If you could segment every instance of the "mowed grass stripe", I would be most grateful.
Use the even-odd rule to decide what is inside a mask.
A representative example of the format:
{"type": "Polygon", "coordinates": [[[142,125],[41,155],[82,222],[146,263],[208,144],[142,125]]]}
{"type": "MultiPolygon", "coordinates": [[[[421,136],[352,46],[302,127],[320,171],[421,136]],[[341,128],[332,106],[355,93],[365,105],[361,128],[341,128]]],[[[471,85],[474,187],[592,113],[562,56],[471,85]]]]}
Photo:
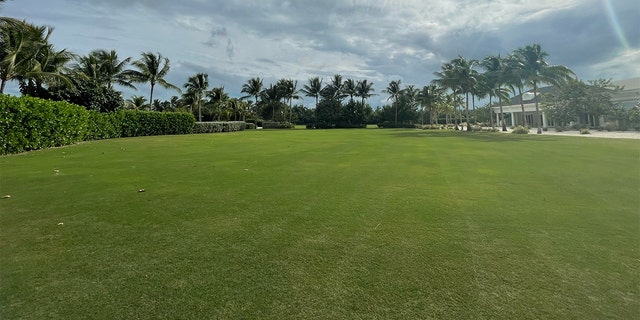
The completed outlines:
{"type": "Polygon", "coordinates": [[[560,137],[426,132],[411,130],[322,130],[262,131],[225,134],[151,137],[98,141],[0,158],[0,193],[13,196],[0,202],[0,286],[0,315],[6,318],[358,318],[630,318],[638,312],[640,149],[634,141],[560,137]]]}

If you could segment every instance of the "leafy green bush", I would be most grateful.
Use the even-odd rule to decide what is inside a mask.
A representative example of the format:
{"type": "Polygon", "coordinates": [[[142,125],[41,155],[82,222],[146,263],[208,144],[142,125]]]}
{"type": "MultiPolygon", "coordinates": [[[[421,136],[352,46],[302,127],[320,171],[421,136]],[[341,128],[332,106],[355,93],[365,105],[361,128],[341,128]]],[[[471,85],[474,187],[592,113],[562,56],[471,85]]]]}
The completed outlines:
{"type": "Polygon", "coordinates": [[[527,134],[529,133],[529,129],[525,127],[521,126],[517,126],[517,127],[513,129],[512,133],[517,134],[527,134]]]}
{"type": "Polygon", "coordinates": [[[292,129],[296,127],[291,123],[287,122],[286,122],[264,121],[262,127],[265,129],[292,129]]]}
{"type": "Polygon", "coordinates": [[[242,131],[247,127],[247,123],[243,121],[228,121],[224,122],[199,122],[195,123],[195,126],[192,133],[208,133],[227,132],[242,131]]]}
{"type": "Polygon", "coordinates": [[[108,113],[102,113],[95,111],[90,111],[87,126],[88,131],[85,140],[94,140],[116,138],[121,137],[122,132],[121,121],[123,113],[116,113],[112,112],[108,113]]]}
{"type": "Polygon", "coordinates": [[[130,110],[125,110],[117,112],[120,114],[122,131],[121,137],[149,136],[154,135],[187,134],[192,133],[195,123],[195,119],[192,114],[179,112],[158,112],[130,110]]]}
{"type": "Polygon", "coordinates": [[[590,134],[590,132],[588,128],[583,128],[579,130],[580,134],[590,134]]]}
{"type": "Polygon", "coordinates": [[[390,121],[384,121],[382,122],[377,124],[378,128],[416,128],[416,125],[409,123],[397,123],[390,121]]]}
{"type": "Polygon", "coordinates": [[[255,123],[245,123],[245,129],[247,130],[251,130],[256,128],[255,123]]]}
{"type": "MultiPolygon", "coordinates": [[[[148,135],[183,134],[192,132],[195,121],[194,117],[190,113],[152,112],[129,110],[109,113],[100,113],[96,111],[89,111],[82,107],[62,101],[52,101],[29,97],[15,97],[0,95],[0,154],[16,153],[50,147],[66,145],[85,140],[102,139],[148,135]]],[[[239,124],[228,127],[235,129],[239,124]]]]}
{"type": "Polygon", "coordinates": [[[56,102],[30,97],[14,97],[6,95],[0,95],[0,154],[16,153],[26,151],[71,144],[82,140],[87,132],[87,120],[90,113],[83,107],[64,102],[56,102]]]}

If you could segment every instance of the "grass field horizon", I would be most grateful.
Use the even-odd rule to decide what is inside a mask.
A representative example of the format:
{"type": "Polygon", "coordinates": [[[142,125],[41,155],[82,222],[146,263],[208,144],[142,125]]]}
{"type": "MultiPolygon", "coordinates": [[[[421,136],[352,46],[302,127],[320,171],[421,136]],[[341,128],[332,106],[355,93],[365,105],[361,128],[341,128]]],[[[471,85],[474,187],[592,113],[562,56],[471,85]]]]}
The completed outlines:
{"type": "Polygon", "coordinates": [[[94,141],[66,147],[0,157],[0,194],[12,197],[0,199],[0,319],[83,319],[270,318],[401,319],[456,318],[467,319],[634,318],[640,310],[640,148],[635,140],[501,134],[368,129],[364,130],[257,130],[237,133],[147,137],[94,141]]]}

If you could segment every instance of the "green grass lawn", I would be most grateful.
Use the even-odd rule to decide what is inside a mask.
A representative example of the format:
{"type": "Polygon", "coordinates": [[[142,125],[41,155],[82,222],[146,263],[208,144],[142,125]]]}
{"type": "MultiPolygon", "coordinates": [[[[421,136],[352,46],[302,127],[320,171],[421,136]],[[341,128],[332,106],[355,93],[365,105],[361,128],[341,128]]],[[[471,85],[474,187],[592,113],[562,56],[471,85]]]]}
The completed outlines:
{"type": "Polygon", "coordinates": [[[327,319],[571,319],[636,318],[640,311],[640,143],[632,140],[526,135],[365,129],[361,130],[259,130],[237,133],[133,138],[89,142],[73,146],[0,157],[0,194],[12,197],[0,199],[0,319],[212,319],[216,318],[327,319]]]}

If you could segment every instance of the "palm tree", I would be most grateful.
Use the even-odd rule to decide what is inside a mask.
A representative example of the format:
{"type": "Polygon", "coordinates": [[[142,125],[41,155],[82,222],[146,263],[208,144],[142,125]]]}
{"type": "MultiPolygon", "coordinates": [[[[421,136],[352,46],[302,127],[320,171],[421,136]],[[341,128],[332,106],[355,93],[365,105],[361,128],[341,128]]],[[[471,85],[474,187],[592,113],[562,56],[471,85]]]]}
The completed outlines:
{"type": "Polygon", "coordinates": [[[542,50],[540,44],[534,44],[519,48],[514,52],[518,62],[518,66],[521,71],[522,78],[525,82],[533,87],[536,115],[535,120],[537,127],[537,133],[542,134],[540,122],[541,115],[539,110],[537,96],[538,84],[542,83],[546,83],[554,85],[558,85],[570,79],[575,75],[568,67],[559,65],[549,65],[545,59],[549,54],[542,50]]]}
{"type": "Polygon", "coordinates": [[[343,84],[342,86],[344,94],[350,97],[350,101],[353,101],[353,96],[356,95],[357,91],[356,90],[356,82],[352,79],[347,79],[343,84]]]}
{"type": "Polygon", "coordinates": [[[343,85],[342,76],[339,74],[335,74],[331,79],[331,83],[327,84],[320,94],[325,98],[330,99],[334,99],[340,101],[346,97],[346,96],[343,90],[343,85]]]}
{"type": "Polygon", "coordinates": [[[224,87],[217,87],[205,92],[206,96],[210,99],[208,104],[214,109],[217,114],[217,119],[219,122],[223,109],[225,109],[229,98],[228,94],[224,91],[224,87]]]}
{"type": "Polygon", "coordinates": [[[126,100],[124,105],[128,108],[138,110],[144,108],[145,102],[146,104],[146,100],[147,99],[142,96],[133,95],[131,98],[126,100]]]}
{"type": "Polygon", "coordinates": [[[170,68],[170,62],[168,58],[164,57],[159,53],[155,54],[151,52],[143,52],[139,60],[132,62],[132,66],[138,70],[128,70],[126,73],[131,81],[141,83],[150,83],[150,96],[149,101],[153,101],[153,94],[155,85],[158,84],[167,89],[174,89],[181,93],[180,88],[167,82],[164,78],[167,75],[170,68]]]}
{"type": "Polygon", "coordinates": [[[281,79],[277,84],[284,100],[289,100],[289,122],[293,121],[292,120],[292,100],[301,98],[296,94],[298,93],[297,86],[297,80],[287,79],[281,79]]]}
{"type": "Polygon", "coordinates": [[[465,94],[465,111],[467,122],[467,131],[471,131],[469,112],[469,94],[473,92],[478,82],[478,73],[474,68],[477,63],[477,60],[468,60],[461,56],[458,57],[443,65],[442,67],[442,71],[434,73],[438,78],[433,81],[436,84],[446,88],[450,88],[455,93],[465,94]]]}
{"type": "Polygon", "coordinates": [[[202,99],[205,92],[206,92],[209,85],[208,74],[204,73],[200,73],[188,78],[188,80],[183,86],[186,90],[186,94],[191,96],[193,104],[198,107],[198,121],[202,123],[202,114],[201,110],[202,104],[202,99]]]}
{"type": "Polygon", "coordinates": [[[0,94],[3,93],[7,82],[11,80],[17,80],[37,68],[37,60],[38,55],[44,48],[49,46],[48,39],[53,31],[53,27],[37,26],[16,19],[5,17],[0,17],[0,94]]]}
{"type": "Polygon", "coordinates": [[[401,81],[402,80],[394,80],[389,83],[387,87],[383,92],[389,94],[387,101],[391,99],[395,100],[394,101],[395,109],[395,118],[394,123],[398,124],[397,123],[398,113],[398,108],[397,101],[402,91],[400,87],[401,81]]]}
{"type": "MultiPolygon", "coordinates": [[[[263,89],[263,80],[258,77],[257,77],[249,79],[245,84],[243,84],[241,92],[246,93],[250,96],[253,96],[255,100],[254,103],[256,106],[258,103],[258,99],[263,89]]],[[[256,129],[258,125],[257,122],[257,118],[256,116],[255,123],[254,122],[256,129]]]]}
{"type": "Polygon", "coordinates": [[[66,66],[74,57],[75,55],[65,49],[58,51],[54,49],[52,45],[49,44],[41,48],[33,59],[28,70],[23,70],[22,75],[15,77],[20,83],[22,93],[37,97],[44,89],[43,85],[46,84],[50,87],[57,85],[64,85],[73,87],[73,84],[67,75],[68,68],[66,66]]]}
{"type": "Polygon", "coordinates": [[[305,84],[300,91],[309,97],[315,97],[315,103],[314,116],[318,117],[317,116],[317,109],[319,101],[319,97],[322,91],[322,81],[324,80],[318,77],[308,78],[308,84],[305,84]]]}
{"type": "Polygon", "coordinates": [[[422,108],[421,125],[424,125],[424,109],[426,106],[429,110],[430,116],[430,125],[434,125],[434,111],[439,103],[443,100],[443,89],[434,84],[432,84],[423,87],[419,92],[417,98],[418,103],[420,104],[422,108]]]}
{"type": "Polygon", "coordinates": [[[501,74],[505,82],[506,85],[511,88],[514,94],[517,92],[520,101],[521,109],[522,113],[521,114],[522,125],[526,127],[528,125],[526,119],[524,106],[523,93],[524,86],[525,84],[523,78],[524,77],[520,62],[515,54],[511,54],[505,59],[501,74]]]}
{"type": "Polygon", "coordinates": [[[241,92],[246,93],[250,96],[254,97],[256,103],[258,102],[258,98],[263,88],[263,80],[258,77],[257,77],[249,79],[245,84],[243,84],[241,92]]]}
{"type": "Polygon", "coordinates": [[[374,91],[373,87],[373,83],[368,82],[365,78],[364,80],[359,80],[356,85],[356,96],[361,97],[361,102],[364,108],[365,100],[368,98],[376,94],[371,93],[374,91]]]}
{"type": "Polygon", "coordinates": [[[482,60],[481,65],[486,71],[484,74],[486,84],[488,88],[489,101],[490,107],[492,104],[492,97],[499,97],[500,119],[502,131],[507,131],[504,116],[502,103],[503,99],[508,99],[508,90],[502,87],[505,82],[506,82],[503,76],[503,70],[505,66],[505,60],[500,57],[500,55],[495,56],[488,56],[482,60]]]}
{"type": "Polygon", "coordinates": [[[129,88],[135,89],[126,73],[126,66],[131,62],[131,57],[128,57],[120,61],[115,50],[105,51],[107,50],[95,50],[89,54],[95,56],[98,62],[100,75],[102,79],[101,80],[108,88],[112,88],[114,83],[129,88]]]}

